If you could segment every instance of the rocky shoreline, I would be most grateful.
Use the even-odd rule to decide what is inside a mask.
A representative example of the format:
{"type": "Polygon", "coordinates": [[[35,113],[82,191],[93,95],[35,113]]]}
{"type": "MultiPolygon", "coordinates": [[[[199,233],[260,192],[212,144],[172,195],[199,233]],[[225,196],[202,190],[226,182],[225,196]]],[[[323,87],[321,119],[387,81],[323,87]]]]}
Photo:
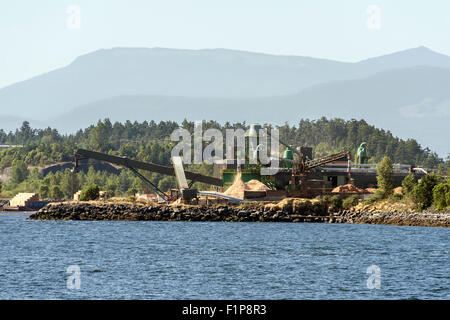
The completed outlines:
{"type": "Polygon", "coordinates": [[[424,212],[420,213],[402,212],[358,212],[352,211],[330,212],[325,208],[318,206],[299,208],[291,208],[281,209],[275,206],[269,207],[258,207],[226,206],[222,205],[216,206],[186,206],[150,205],[127,203],[66,203],[50,204],[28,217],[33,220],[116,220],[139,221],[206,221],[229,222],[301,222],[334,223],[375,224],[383,224],[407,226],[421,226],[450,227],[450,213],[424,212]]]}

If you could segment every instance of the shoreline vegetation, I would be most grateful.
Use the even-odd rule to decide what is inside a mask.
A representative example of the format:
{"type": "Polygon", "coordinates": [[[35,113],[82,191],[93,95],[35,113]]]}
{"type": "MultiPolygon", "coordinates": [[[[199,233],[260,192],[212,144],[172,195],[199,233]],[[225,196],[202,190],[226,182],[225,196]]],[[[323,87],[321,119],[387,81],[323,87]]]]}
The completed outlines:
{"type": "Polygon", "coordinates": [[[307,199],[287,198],[277,203],[265,203],[247,202],[240,205],[194,205],[174,204],[170,205],[148,202],[116,201],[97,201],[52,203],[29,216],[29,220],[86,220],[97,221],[101,220],[116,221],[187,221],[232,222],[295,222],[370,224],[377,224],[407,226],[419,226],[450,227],[450,210],[438,211],[430,210],[419,212],[414,211],[408,205],[382,201],[375,204],[369,204],[362,202],[348,209],[335,210],[320,199],[307,199]]]}

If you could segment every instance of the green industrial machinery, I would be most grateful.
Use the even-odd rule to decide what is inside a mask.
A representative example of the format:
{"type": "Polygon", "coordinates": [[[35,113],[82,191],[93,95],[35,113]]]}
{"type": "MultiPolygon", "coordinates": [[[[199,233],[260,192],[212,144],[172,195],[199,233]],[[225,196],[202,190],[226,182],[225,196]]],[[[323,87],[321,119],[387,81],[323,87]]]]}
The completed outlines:
{"type": "MultiPolygon", "coordinates": [[[[272,189],[281,190],[299,190],[307,187],[310,175],[315,169],[328,163],[344,159],[351,160],[350,152],[344,151],[325,157],[313,160],[312,153],[312,148],[303,146],[298,150],[280,139],[279,142],[286,147],[282,157],[279,161],[279,166],[276,174],[272,175],[261,175],[262,163],[250,164],[249,162],[250,138],[256,138],[257,144],[261,142],[258,133],[261,126],[257,124],[252,124],[249,129],[246,135],[245,146],[245,162],[239,167],[236,160],[222,169],[222,183],[224,190],[232,185],[238,172],[241,171],[241,178],[244,183],[254,179],[258,180],[262,182],[272,189]]],[[[316,185],[319,182],[315,181],[316,185]]]]}
{"type": "Polygon", "coordinates": [[[356,160],[357,164],[367,164],[368,159],[367,152],[367,143],[363,141],[357,150],[356,160]]]}
{"type": "Polygon", "coordinates": [[[294,161],[294,155],[293,151],[289,148],[287,148],[284,152],[283,157],[282,166],[286,168],[292,168],[292,165],[294,161]]]}

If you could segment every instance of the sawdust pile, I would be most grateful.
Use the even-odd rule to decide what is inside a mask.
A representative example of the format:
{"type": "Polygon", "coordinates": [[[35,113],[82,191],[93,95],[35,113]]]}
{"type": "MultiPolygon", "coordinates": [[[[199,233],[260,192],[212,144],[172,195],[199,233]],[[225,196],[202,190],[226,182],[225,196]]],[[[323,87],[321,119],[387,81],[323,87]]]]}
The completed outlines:
{"type": "Polygon", "coordinates": [[[400,194],[404,193],[402,191],[402,187],[400,186],[398,187],[393,189],[393,193],[396,194],[400,194]]]}
{"type": "Polygon", "coordinates": [[[242,199],[244,198],[244,191],[265,191],[270,189],[266,186],[266,185],[259,181],[254,179],[249,181],[245,184],[242,180],[241,173],[238,173],[235,178],[234,182],[233,183],[224,193],[225,195],[234,197],[242,199]]]}
{"type": "Polygon", "coordinates": [[[258,180],[254,179],[249,181],[248,181],[245,185],[247,189],[245,190],[256,191],[265,191],[269,190],[269,187],[268,187],[263,183],[258,180]]]}
{"type": "Polygon", "coordinates": [[[244,196],[244,192],[246,189],[245,183],[242,181],[241,177],[241,173],[237,173],[239,174],[236,174],[235,179],[233,183],[224,193],[226,195],[234,197],[243,199],[244,196]]]}
{"type": "Polygon", "coordinates": [[[337,187],[332,190],[332,193],[366,193],[368,192],[364,189],[361,189],[351,184],[345,184],[347,185],[342,185],[337,187]]]}

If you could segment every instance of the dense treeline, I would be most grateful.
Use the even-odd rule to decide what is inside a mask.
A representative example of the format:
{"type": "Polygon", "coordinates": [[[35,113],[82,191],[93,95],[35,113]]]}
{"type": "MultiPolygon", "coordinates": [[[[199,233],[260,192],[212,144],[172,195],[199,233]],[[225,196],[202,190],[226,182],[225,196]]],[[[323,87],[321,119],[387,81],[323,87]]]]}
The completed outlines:
{"type": "MultiPolygon", "coordinates": [[[[121,155],[144,161],[166,165],[170,165],[170,152],[174,144],[170,139],[170,134],[176,129],[181,127],[193,132],[194,122],[185,121],[181,124],[171,121],[154,122],[154,121],[114,123],[107,119],[70,135],[63,135],[54,129],[32,129],[27,121],[14,132],[7,133],[0,129],[0,144],[23,146],[0,150],[0,170],[13,166],[11,183],[3,186],[3,194],[9,195],[18,191],[39,191],[49,197],[69,197],[74,190],[91,183],[95,183],[113,194],[131,194],[135,191],[143,191],[144,187],[141,181],[128,172],[120,176],[104,173],[91,171],[73,178],[70,172],[60,172],[43,177],[29,167],[40,167],[62,161],[72,161],[74,152],[78,147],[112,154],[121,155]]],[[[378,129],[362,120],[322,119],[316,120],[301,120],[296,126],[284,125],[276,127],[280,130],[280,138],[294,146],[312,146],[316,157],[347,149],[354,155],[361,142],[367,142],[369,162],[378,162],[387,155],[394,163],[414,164],[432,168],[450,166],[450,158],[445,162],[427,148],[423,148],[413,139],[403,140],[393,136],[389,131],[378,129]]],[[[249,123],[226,123],[222,125],[214,121],[203,121],[203,130],[214,128],[221,130],[225,136],[225,129],[237,128],[248,129],[249,123]]],[[[172,177],[165,177],[157,174],[145,173],[147,177],[155,182],[164,190],[175,185],[172,177]]],[[[207,165],[192,165],[188,169],[212,175],[212,167],[207,165]]],[[[272,126],[266,124],[267,129],[272,126]]]]}
{"type": "Polygon", "coordinates": [[[376,128],[368,124],[363,120],[351,120],[347,121],[340,119],[335,119],[330,120],[323,118],[315,121],[305,120],[301,120],[298,125],[293,127],[286,125],[279,127],[281,136],[294,145],[306,145],[314,147],[315,157],[339,151],[345,149],[351,150],[353,156],[361,142],[367,142],[368,149],[369,163],[378,163],[384,156],[388,156],[394,163],[398,163],[420,165],[431,168],[437,167],[443,160],[439,158],[437,154],[433,152],[428,148],[424,148],[419,145],[417,141],[413,139],[403,140],[393,136],[391,132],[376,128]]]}
{"type": "MultiPolygon", "coordinates": [[[[0,168],[11,166],[14,159],[23,160],[28,166],[40,166],[60,161],[71,161],[75,148],[80,147],[98,151],[122,155],[162,164],[169,164],[170,150],[174,144],[170,142],[170,134],[180,126],[193,132],[194,122],[184,121],[181,125],[171,121],[157,123],[153,121],[118,123],[112,123],[107,119],[71,135],[60,135],[56,129],[32,129],[27,122],[14,132],[6,133],[0,129],[0,144],[24,145],[24,147],[0,151],[0,168]]],[[[280,130],[280,138],[295,146],[303,145],[312,146],[316,157],[339,151],[343,149],[349,149],[354,155],[361,142],[367,142],[368,148],[369,162],[379,162],[384,156],[388,156],[395,163],[413,164],[433,168],[444,163],[435,153],[421,146],[413,139],[403,140],[393,136],[389,131],[378,129],[368,124],[363,120],[322,119],[316,120],[301,120],[297,126],[286,125],[276,127],[280,130]]],[[[203,122],[203,129],[216,128],[222,131],[225,137],[225,129],[234,128],[249,128],[247,123],[226,124],[222,125],[213,121],[203,122]]]]}

